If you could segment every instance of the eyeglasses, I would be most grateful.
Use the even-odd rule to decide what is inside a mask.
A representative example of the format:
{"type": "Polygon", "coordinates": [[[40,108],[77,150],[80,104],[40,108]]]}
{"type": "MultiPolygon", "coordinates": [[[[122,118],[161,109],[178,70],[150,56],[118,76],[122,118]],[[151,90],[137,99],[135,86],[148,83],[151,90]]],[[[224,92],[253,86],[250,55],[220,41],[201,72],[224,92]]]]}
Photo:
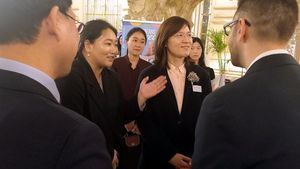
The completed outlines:
{"type": "MultiPolygon", "coordinates": [[[[239,19],[235,19],[237,20],[234,20],[230,22],[225,24],[223,27],[225,35],[229,36],[231,30],[234,25],[238,23],[239,19]]],[[[251,25],[249,21],[245,19],[244,18],[246,25],[250,27],[251,25]]]]}
{"type": "Polygon", "coordinates": [[[174,33],[174,37],[179,38],[181,39],[185,36],[189,38],[192,38],[193,34],[191,32],[185,33],[180,32],[175,34],[174,33]]]}
{"type": "Polygon", "coordinates": [[[78,29],[79,34],[82,32],[85,26],[85,24],[77,20],[71,16],[66,13],[63,12],[64,15],[75,21],[76,24],[78,24],[77,31],[78,29]]]}

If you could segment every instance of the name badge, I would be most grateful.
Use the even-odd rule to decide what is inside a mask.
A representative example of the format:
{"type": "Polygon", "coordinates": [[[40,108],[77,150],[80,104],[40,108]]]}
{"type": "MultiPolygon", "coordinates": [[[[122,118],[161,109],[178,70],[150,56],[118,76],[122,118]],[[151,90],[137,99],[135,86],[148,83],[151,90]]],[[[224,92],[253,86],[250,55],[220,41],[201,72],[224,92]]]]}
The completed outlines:
{"type": "Polygon", "coordinates": [[[192,88],[193,88],[193,92],[197,92],[201,93],[202,91],[202,86],[198,85],[193,85],[192,88]]]}

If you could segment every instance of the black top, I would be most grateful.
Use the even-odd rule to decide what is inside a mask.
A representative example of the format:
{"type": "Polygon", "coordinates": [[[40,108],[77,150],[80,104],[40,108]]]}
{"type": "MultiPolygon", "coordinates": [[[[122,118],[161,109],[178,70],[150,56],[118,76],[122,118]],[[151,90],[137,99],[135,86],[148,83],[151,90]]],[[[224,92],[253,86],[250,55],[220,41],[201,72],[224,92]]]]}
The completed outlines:
{"type": "Polygon", "coordinates": [[[213,69],[209,67],[205,66],[201,66],[202,68],[206,70],[210,78],[210,80],[216,79],[215,78],[215,74],[213,69]]]}

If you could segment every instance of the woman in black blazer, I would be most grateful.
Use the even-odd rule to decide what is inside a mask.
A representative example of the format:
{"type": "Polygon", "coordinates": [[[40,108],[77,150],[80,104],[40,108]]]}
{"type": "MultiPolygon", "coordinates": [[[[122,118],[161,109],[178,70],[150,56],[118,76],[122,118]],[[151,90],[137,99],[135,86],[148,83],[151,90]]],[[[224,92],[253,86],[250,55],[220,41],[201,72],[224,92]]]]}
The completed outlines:
{"type": "Polygon", "coordinates": [[[140,169],[164,169],[187,168],[191,168],[191,157],[193,152],[194,136],[194,132],[197,119],[203,99],[211,92],[211,85],[209,77],[205,70],[198,66],[189,64],[186,59],[190,52],[192,41],[189,22],[181,17],[175,16],[164,21],[158,31],[155,44],[156,53],[154,65],[144,70],[141,74],[139,79],[142,79],[148,75],[150,81],[161,75],[166,76],[167,80],[166,88],[160,93],[147,101],[144,109],[138,123],[143,139],[143,148],[142,157],[140,165],[140,169]]]}
{"type": "MultiPolygon", "coordinates": [[[[102,20],[94,20],[87,23],[81,35],[79,51],[72,65],[71,73],[67,76],[61,79],[57,80],[57,84],[61,97],[61,103],[65,106],[79,113],[99,126],[102,130],[106,138],[107,149],[111,156],[112,160],[112,164],[115,169],[118,164],[117,152],[119,149],[120,142],[123,135],[122,132],[125,118],[134,119],[136,117],[128,115],[124,117],[122,112],[124,107],[127,107],[126,111],[133,112],[139,112],[139,108],[136,97],[130,101],[125,103],[119,79],[116,73],[108,68],[112,66],[112,64],[114,59],[118,52],[118,50],[116,46],[117,40],[116,36],[117,32],[115,28],[107,22],[102,20]]],[[[164,78],[158,78],[154,82],[143,85],[141,89],[143,98],[149,98],[162,90],[164,85],[164,78]],[[151,83],[156,83],[160,85],[156,86],[151,83]]],[[[138,103],[143,104],[143,100],[138,103]]]]}

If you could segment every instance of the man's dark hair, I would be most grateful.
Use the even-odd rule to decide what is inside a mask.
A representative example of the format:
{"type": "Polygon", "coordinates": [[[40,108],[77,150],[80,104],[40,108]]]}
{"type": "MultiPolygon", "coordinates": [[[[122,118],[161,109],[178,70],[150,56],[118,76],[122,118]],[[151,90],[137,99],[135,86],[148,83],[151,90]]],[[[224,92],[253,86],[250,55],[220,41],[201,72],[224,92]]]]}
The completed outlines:
{"type": "Polygon", "coordinates": [[[49,15],[50,11],[54,6],[58,6],[62,13],[66,13],[72,4],[72,0],[0,0],[0,44],[7,44],[17,42],[25,43],[26,44],[30,44],[34,42],[40,30],[40,27],[43,19],[49,15]]]}
{"type": "Polygon", "coordinates": [[[254,35],[257,39],[262,40],[273,40],[282,42],[286,42],[290,39],[294,32],[298,21],[298,6],[296,0],[238,0],[238,8],[236,14],[235,14],[237,18],[244,18],[248,20],[253,28],[254,35]]]}

